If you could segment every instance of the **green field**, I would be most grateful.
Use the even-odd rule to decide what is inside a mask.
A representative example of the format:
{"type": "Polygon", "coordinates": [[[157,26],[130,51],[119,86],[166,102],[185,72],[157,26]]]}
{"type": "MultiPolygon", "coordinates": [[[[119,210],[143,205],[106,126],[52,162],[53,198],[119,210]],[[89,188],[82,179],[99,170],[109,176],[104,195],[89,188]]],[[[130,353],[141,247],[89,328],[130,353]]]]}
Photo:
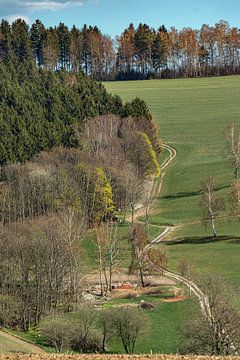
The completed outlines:
{"type": "MultiPolygon", "coordinates": [[[[178,353],[180,349],[183,329],[186,325],[188,320],[190,320],[196,310],[197,304],[191,298],[183,301],[171,302],[167,303],[156,301],[149,296],[145,296],[145,300],[155,305],[154,309],[145,311],[145,315],[148,322],[144,335],[136,343],[135,353],[147,354],[151,352],[156,353],[163,353],[165,354],[178,353]]],[[[109,342],[109,350],[114,353],[120,353],[124,352],[122,345],[118,339],[114,339],[109,342]]],[[[138,304],[144,297],[141,297],[137,299],[138,304]]],[[[131,303],[136,302],[136,300],[132,300],[131,303]]]]}
{"type": "MultiPolygon", "coordinates": [[[[235,284],[240,285],[239,259],[240,255],[240,242],[238,238],[240,234],[240,221],[229,219],[218,222],[217,227],[220,242],[205,241],[211,234],[210,227],[206,230],[200,222],[201,214],[199,203],[199,191],[203,180],[210,175],[216,178],[216,191],[228,201],[229,187],[233,179],[233,171],[225,159],[226,149],[224,135],[225,129],[230,122],[234,121],[240,124],[240,76],[230,76],[228,77],[218,77],[194,79],[160,80],[117,82],[105,83],[107,90],[122,97],[126,101],[137,96],[145,100],[159,122],[161,139],[165,142],[173,145],[177,150],[177,156],[168,169],[164,181],[162,191],[156,202],[156,210],[151,219],[152,224],[164,224],[183,225],[171,236],[182,243],[165,245],[169,255],[170,267],[176,271],[178,261],[183,257],[187,257],[198,272],[215,272],[224,276],[235,284]]],[[[227,204],[224,216],[229,217],[229,208],[227,204]]]]}

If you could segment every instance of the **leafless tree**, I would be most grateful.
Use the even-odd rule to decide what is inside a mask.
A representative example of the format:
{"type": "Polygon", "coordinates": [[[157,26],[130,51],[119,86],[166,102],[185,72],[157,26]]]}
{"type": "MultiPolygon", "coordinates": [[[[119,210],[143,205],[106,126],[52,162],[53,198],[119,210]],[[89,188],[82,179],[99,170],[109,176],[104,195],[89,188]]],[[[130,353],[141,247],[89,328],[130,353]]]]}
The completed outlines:
{"type": "Polygon", "coordinates": [[[227,158],[231,164],[233,168],[236,181],[237,179],[238,181],[240,162],[240,131],[239,126],[235,123],[231,123],[228,128],[226,132],[226,136],[227,154],[227,158]]]}
{"type": "Polygon", "coordinates": [[[224,207],[224,202],[222,198],[216,196],[215,191],[215,185],[214,178],[210,177],[202,183],[200,205],[202,209],[203,217],[203,221],[210,221],[211,223],[213,234],[215,238],[217,235],[215,226],[215,222],[218,215],[223,211],[224,207]]]}
{"type": "Polygon", "coordinates": [[[229,200],[231,208],[231,211],[234,216],[239,216],[240,214],[240,182],[237,180],[232,183],[231,188],[229,200]]]}
{"type": "Polygon", "coordinates": [[[168,265],[168,258],[166,252],[158,246],[159,247],[152,248],[154,247],[148,247],[147,249],[147,253],[146,258],[149,263],[150,267],[150,271],[151,270],[155,272],[163,274],[163,271],[167,269],[168,265]]]}
{"type": "Polygon", "coordinates": [[[190,280],[191,280],[191,276],[192,272],[193,272],[190,264],[187,258],[181,258],[178,264],[178,269],[181,276],[190,280]]]}
{"type": "Polygon", "coordinates": [[[101,224],[101,226],[96,228],[96,236],[94,241],[97,247],[98,261],[101,296],[103,296],[105,292],[112,290],[112,282],[113,272],[115,267],[119,260],[120,248],[120,238],[117,232],[118,228],[118,224],[111,224],[107,222],[106,224],[101,224]]]}
{"type": "Polygon", "coordinates": [[[118,337],[119,337],[126,352],[132,354],[134,350],[137,338],[143,333],[147,326],[146,319],[143,315],[142,311],[134,309],[128,308],[123,308],[119,309],[114,309],[112,313],[112,323],[116,333],[118,337]]]}
{"type": "Polygon", "coordinates": [[[101,348],[102,352],[105,352],[106,350],[106,342],[113,336],[112,321],[112,310],[110,309],[105,309],[107,310],[102,310],[100,314],[99,315],[99,323],[101,328],[102,336],[101,348]]]}
{"type": "Polygon", "coordinates": [[[208,298],[211,317],[207,318],[203,313],[199,313],[198,318],[189,323],[184,332],[184,348],[181,352],[188,353],[218,355],[237,355],[240,349],[240,331],[239,326],[240,316],[233,301],[234,297],[234,291],[226,285],[226,282],[221,278],[215,275],[208,275],[201,278],[200,285],[203,291],[208,298]]]}
{"type": "Polygon", "coordinates": [[[131,273],[136,270],[139,272],[141,283],[144,288],[145,285],[144,278],[146,270],[149,268],[148,250],[147,247],[148,242],[148,238],[143,228],[140,224],[135,224],[133,227],[131,236],[130,237],[130,242],[132,249],[132,257],[130,266],[129,271],[131,273]]]}
{"type": "MultiPolygon", "coordinates": [[[[0,280],[0,295],[4,295],[14,297],[19,304],[19,324],[24,331],[28,330],[30,325],[36,325],[41,319],[43,315],[56,309],[59,304],[63,304],[77,299],[80,289],[82,279],[81,264],[76,260],[80,255],[79,243],[81,239],[77,237],[73,240],[73,236],[69,241],[69,230],[64,232],[57,219],[46,217],[42,219],[27,221],[20,223],[10,224],[0,227],[0,267],[1,271],[0,280]]],[[[72,232],[75,233],[75,231],[72,226],[72,232]]]]}
{"type": "Polygon", "coordinates": [[[130,206],[131,212],[131,220],[133,224],[135,219],[134,220],[135,215],[136,207],[138,203],[142,196],[142,194],[144,179],[141,175],[133,165],[129,163],[130,164],[127,164],[123,170],[124,171],[125,193],[125,199],[126,205],[130,206]]]}
{"type": "Polygon", "coordinates": [[[72,325],[64,316],[59,316],[53,315],[55,316],[48,317],[41,323],[40,330],[40,334],[45,340],[49,345],[54,346],[57,353],[60,353],[63,349],[64,347],[68,347],[70,344],[72,333],[71,331],[72,325]]]}

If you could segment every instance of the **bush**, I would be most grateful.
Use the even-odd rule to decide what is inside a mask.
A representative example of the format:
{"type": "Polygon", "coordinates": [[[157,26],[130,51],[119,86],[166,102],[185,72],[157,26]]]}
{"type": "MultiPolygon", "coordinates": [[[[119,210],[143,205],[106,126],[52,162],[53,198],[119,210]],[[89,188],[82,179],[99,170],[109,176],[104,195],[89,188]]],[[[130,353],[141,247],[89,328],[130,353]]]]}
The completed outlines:
{"type": "Polygon", "coordinates": [[[71,339],[73,335],[72,332],[72,327],[71,323],[67,320],[65,316],[50,316],[46,318],[45,318],[40,327],[40,333],[43,337],[48,345],[52,346],[55,348],[56,352],[61,352],[63,348],[64,347],[68,347],[71,342],[71,339]]]}
{"type": "Polygon", "coordinates": [[[127,353],[133,353],[135,346],[137,338],[142,335],[146,326],[146,320],[141,311],[142,310],[130,308],[117,308],[112,311],[112,323],[115,330],[117,336],[119,337],[126,352],[127,353]]]}
{"type": "Polygon", "coordinates": [[[154,305],[150,303],[144,302],[140,304],[140,307],[145,310],[153,309],[154,307],[154,305]]]}

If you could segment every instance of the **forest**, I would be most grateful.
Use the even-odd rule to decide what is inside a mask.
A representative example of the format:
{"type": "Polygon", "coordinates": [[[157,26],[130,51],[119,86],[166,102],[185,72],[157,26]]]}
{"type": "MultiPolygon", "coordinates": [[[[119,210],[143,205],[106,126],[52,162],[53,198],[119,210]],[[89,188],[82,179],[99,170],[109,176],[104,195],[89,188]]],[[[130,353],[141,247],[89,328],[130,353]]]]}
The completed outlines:
{"type": "Polygon", "coordinates": [[[97,26],[89,26],[85,25],[80,29],[74,26],[70,29],[62,22],[58,26],[46,28],[40,20],[36,20],[30,27],[23,20],[19,19],[11,24],[3,19],[0,28],[0,57],[4,63],[33,61],[40,69],[55,70],[63,69],[69,72],[77,72],[81,71],[93,78],[99,80],[120,80],[160,78],[197,77],[220,75],[240,74],[240,32],[238,28],[232,27],[225,21],[221,20],[213,26],[203,24],[200,30],[187,27],[179,30],[174,27],[168,29],[163,25],[155,29],[146,24],[140,23],[136,28],[132,24],[114,39],[107,35],[103,34],[97,26]]]}
{"type": "MultiPolygon", "coordinates": [[[[17,161],[22,162],[32,158],[36,154],[44,150],[48,150],[56,146],[82,147],[81,134],[86,118],[110,114],[118,115],[123,118],[130,116],[146,116],[149,120],[151,116],[145,103],[139,99],[123,104],[119,96],[113,96],[107,93],[103,85],[87,78],[82,72],[70,74],[63,70],[55,72],[44,69],[37,69],[35,65],[29,62],[18,59],[20,66],[14,65],[14,62],[6,65],[0,62],[0,133],[1,137],[0,148],[0,165],[17,161]]],[[[22,45],[20,53],[25,53],[25,49],[22,45]]]]}
{"type": "MultiPolygon", "coordinates": [[[[0,160],[1,170],[0,193],[0,326],[26,331],[32,326],[37,325],[45,315],[77,311],[86,284],[85,277],[89,270],[84,265],[84,252],[83,239],[93,230],[89,243],[95,243],[98,249],[101,295],[112,290],[112,276],[119,250],[119,236],[115,237],[114,225],[118,223],[118,215],[126,216],[127,209],[131,208],[133,216],[146,181],[159,175],[160,171],[158,156],[161,147],[159,139],[158,128],[145,102],[137,98],[125,103],[119,97],[108,94],[103,85],[88,77],[82,72],[69,72],[64,69],[52,70],[36,66],[29,52],[27,38],[14,36],[14,42],[10,48],[6,43],[7,61],[1,60],[0,101],[0,160]],[[102,276],[107,270],[110,275],[107,285],[102,276]]],[[[13,27],[20,26],[28,35],[28,30],[25,22],[17,21],[13,27]]],[[[86,345],[77,346],[85,350],[86,345]]]]}

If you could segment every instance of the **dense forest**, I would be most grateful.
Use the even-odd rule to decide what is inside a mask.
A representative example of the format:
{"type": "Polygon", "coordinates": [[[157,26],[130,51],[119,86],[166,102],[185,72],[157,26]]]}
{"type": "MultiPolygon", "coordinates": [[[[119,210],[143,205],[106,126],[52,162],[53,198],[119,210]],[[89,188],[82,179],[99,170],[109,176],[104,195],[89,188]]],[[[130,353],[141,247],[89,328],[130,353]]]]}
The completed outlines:
{"type": "MultiPolygon", "coordinates": [[[[145,103],[138,98],[129,103],[123,104],[119,97],[108,94],[103,86],[85,76],[82,72],[70,74],[63,70],[55,72],[44,69],[37,69],[35,65],[19,58],[19,66],[12,64],[5,65],[0,62],[0,165],[10,162],[29,160],[40,151],[48,150],[56,146],[81,147],[81,132],[83,128],[85,119],[99,115],[114,114],[122,117],[142,115],[151,118],[149,111],[145,103]]],[[[21,52],[25,53],[24,46],[20,46],[21,52]]]]}
{"type": "Polygon", "coordinates": [[[81,71],[93,78],[98,80],[131,79],[164,78],[189,77],[236,74],[240,72],[240,32],[238,28],[229,26],[228,22],[221,20],[213,26],[204,24],[199,31],[188,27],[179,30],[173,27],[167,30],[164,25],[155,30],[146,24],[141,24],[136,28],[132,24],[114,39],[102,33],[98,27],[84,25],[81,30],[74,26],[70,29],[63,23],[55,27],[46,28],[42,22],[37,19],[30,28],[23,20],[18,19],[11,26],[7,21],[3,20],[0,26],[0,57],[4,63],[33,61],[40,69],[57,70],[62,69],[76,72],[81,71]]]}

